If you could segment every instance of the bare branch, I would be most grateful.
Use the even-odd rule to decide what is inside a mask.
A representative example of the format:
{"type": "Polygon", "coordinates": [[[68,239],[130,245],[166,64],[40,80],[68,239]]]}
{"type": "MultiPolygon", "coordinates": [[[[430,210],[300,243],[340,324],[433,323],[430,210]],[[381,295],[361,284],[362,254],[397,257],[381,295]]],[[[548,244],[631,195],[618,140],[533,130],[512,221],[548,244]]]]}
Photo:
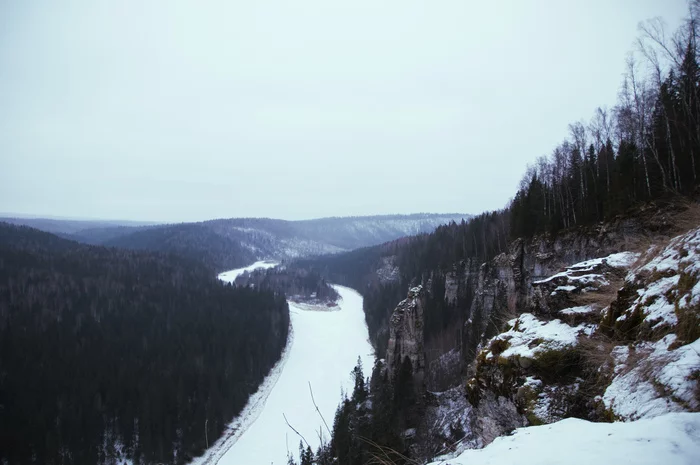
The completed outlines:
{"type": "Polygon", "coordinates": [[[310,446],[310,445],[306,439],[291,425],[287,419],[286,415],[283,412],[283,416],[288,427],[294,431],[306,444],[309,448],[310,446]]]}
{"type": "Polygon", "coordinates": [[[326,421],[316,403],[314,397],[310,381],[308,383],[312,401],[317,412],[321,418],[330,436],[332,437],[332,433],[326,421]]]}

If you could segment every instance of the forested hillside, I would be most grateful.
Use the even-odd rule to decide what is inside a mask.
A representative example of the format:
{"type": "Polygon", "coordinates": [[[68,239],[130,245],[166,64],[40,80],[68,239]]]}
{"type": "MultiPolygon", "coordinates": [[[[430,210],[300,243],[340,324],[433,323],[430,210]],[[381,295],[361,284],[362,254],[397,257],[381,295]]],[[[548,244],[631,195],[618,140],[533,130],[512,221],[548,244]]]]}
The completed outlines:
{"type": "Polygon", "coordinates": [[[334,304],[339,295],[318,272],[298,268],[290,269],[283,267],[275,267],[270,269],[259,269],[252,272],[246,272],[236,278],[235,285],[245,287],[249,286],[258,289],[263,289],[284,294],[289,301],[319,304],[334,304]]]}
{"type": "Polygon", "coordinates": [[[289,313],[284,297],[269,292],[229,286],[219,282],[207,267],[195,261],[159,254],[86,246],[32,229],[0,223],[0,462],[9,464],[122,463],[126,457],[137,463],[185,463],[218,438],[224,427],[240,410],[279,357],[288,337],[289,313]]]}
{"type": "MultiPolygon", "coordinates": [[[[691,7],[691,15],[676,34],[665,32],[659,19],[643,24],[637,51],[630,56],[617,103],[613,108],[598,108],[589,122],[572,122],[569,136],[548,155],[540,158],[527,170],[513,200],[502,210],[485,213],[466,221],[442,226],[432,233],[334,256],[298,261],[295,266],[317,270],[330,280],[355,287],[363,294],[367,324],[379,357],[386,357],[391,325],[403,318],[404,308],[420,306],[419,339],[425,360],[426,384],[430,362],[457,367],[450,379],[456,383],[474,358],[486,334],[497,334],[501,322],[496,314],[481,322],[483,308],[498,306],[519,312],[519,298],[533,286],[520,273],[542,258],[596,253],[570,241],[591,237],[591,244],[605,242],[606,227],[614,223],[621,229],[633,224],[652,233],[658,218],[666,229],[670,215],[685,208],[683,203],[697,199],[700,170],[700,77],[696,1],[691,7]],[[570,251],[545,249],[564,234],[570,235],[564,243],[579,247],[570,251]],[[410,288],[409,299],[399,304],[410,288]],[[488,290],[481,280],[490,278],[488,290]]],[[[362,464],[373,456],[408,464],[406,456],[425,458],[436,452],[421,448],[430,441],[415,435],[427,407],[437,402],[422,384],[423,367],[411,366],[408,357],[389,372],[380,364],[375,368],[370,389],[371,407],[355,399],[345,400],[337,414],[334,440],[326,453],[337,456],[339,464],[362,464]],[[405,374],[421,372],[419,381],[405,374]],[[386,455],[390,450],[404,454],[386,455]]],[[[462,437],[457,425],[443,437],[445,445],[462,437]]]]}
{"type": "Polygon", "coordinates": [[[385,242],[405,236],[433,231],[437,226],[470,217],[463,214],[413,214],[334,218],[326,218],[298,221],[289,221],[265,218],[242,218],[220,219],[194,223],[131,226],[119,223],[11,218],[6,221],[15,224],[24,224],[54,233],[62,237],[83,243],[135,250],[146,250],[170,253],[186,258],[199,260],[214,271],[219,272],[246,265],[260,259],[271,259],[280,260],[340,252],[385,242]]]}
{"type": "Polygon", "coordinates": [[[528,168],[512,201],[504,209],[478,215],[468,220],[440,226],[432,233],[334,256],[297,262],[304,267],[318,267],[334,281],[352,286],[363,291],[370,330],[376,346],[382,347],[381,337],[376,336],[391,311],[387,306],[400,300],[411,281],[420,280],[421,274],[433,270],[449,271],[455,263],[468,258],[485,261],[507,250],[508,244],[519,237],[527,238],[539,233],[557,234],[561,230],[594,224],[611,219],[645,202],[695,196],[700,182],[700,73],[697,39],[698,21],[693,16],[674,34],[664,33],[662,20],[652,20],[642,26],[638,52],[629,57],[617,104],[611,108],[598,107],[588,123],[581,121],[569,124],[570,135],[547,156],[541,156],[528,168]]]}
{"type": "Polygon", "coordinates": [[[201,223],[186,223],[174,225],[167,225],[144,229],[104,241],[104,246],[135,250],[154,251],[168,253],[193,260],[198,260],[213,270],[218,271],[223,271],[247,265],[253,262],[258,258],[256,254],[248,248],[244,247],[239,240],[233,240],[218,234],[201,223]]]}

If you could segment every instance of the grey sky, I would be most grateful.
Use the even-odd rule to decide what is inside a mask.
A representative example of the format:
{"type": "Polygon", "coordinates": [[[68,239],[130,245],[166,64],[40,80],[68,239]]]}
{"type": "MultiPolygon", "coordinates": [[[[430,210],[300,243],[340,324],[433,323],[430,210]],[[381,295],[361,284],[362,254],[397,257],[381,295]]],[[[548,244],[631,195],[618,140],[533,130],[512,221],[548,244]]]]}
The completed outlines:
{"type": "Polygon", "coordinates": [[[262,216],[290,219],[363,214],[459,211],[473,213],[501,207],[513,195],[527,163],[552,150],[567,134],[567,124],[591,116],[596,105],[614,105],[627,53],[632,49],[639,21],[661,15],[673,29],[685,12],[685,0],[417,1],[408,0],[180,1],[46,1],[0,0],[0,212],[165,221],[199,220],[217,217],[262,216]]]}

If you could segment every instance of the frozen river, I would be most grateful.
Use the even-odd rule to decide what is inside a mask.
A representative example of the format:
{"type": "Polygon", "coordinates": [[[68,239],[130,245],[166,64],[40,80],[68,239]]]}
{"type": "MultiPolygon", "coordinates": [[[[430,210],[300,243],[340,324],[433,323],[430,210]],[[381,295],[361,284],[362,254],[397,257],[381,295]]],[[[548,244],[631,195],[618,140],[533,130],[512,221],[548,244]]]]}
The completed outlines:
{"type": "MultiPolygon", "coordinates": [[[[273,369],[257,393],[252,396],[242,415],[230,425],[230,431],[208,451],[206,455],[193,463],[202,464],[239,465],[243,464],[286,465],[288,450],[297,458],[300,438],[285,422],[285,415],[289,422],[311,445],[315,452],[320,443],[319,433],[327,441],[329,436],[325,426],[312,401],[309,385],[313,388],[314,399],[327,423],[332,428],[335,411],[341,399],[341,391],[352,392],[353,382],[350,373],[357,361],[358,355],[362,360],[366,377],[370,375],[374,359],[362,308],[362,295],[349,288],[333,285],[341,297],[338,307],[330,311],[306,310],[289,302],[292,330],[282,359],[273,369]]],[[[245,268],[222,273],[219,277],[223,280],[235,279],[245,268]]],[[[267,262],[259,262],[245,269],[274,266],[267,262]]]]}

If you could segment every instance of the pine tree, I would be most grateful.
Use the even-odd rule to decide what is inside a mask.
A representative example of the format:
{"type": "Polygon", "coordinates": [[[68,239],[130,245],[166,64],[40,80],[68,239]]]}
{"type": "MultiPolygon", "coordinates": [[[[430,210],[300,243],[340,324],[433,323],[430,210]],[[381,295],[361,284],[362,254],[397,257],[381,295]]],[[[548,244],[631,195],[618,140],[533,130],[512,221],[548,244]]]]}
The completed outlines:
{"type": "Polygon", "coordinates": [[[358,355],[357,363],[352,371],[352,375],[354,380],[354,386],[352,396],[351,398],[353,402],[360,403],[364,401],[367,397],[367,393],[361,358],[358,355]]]}

